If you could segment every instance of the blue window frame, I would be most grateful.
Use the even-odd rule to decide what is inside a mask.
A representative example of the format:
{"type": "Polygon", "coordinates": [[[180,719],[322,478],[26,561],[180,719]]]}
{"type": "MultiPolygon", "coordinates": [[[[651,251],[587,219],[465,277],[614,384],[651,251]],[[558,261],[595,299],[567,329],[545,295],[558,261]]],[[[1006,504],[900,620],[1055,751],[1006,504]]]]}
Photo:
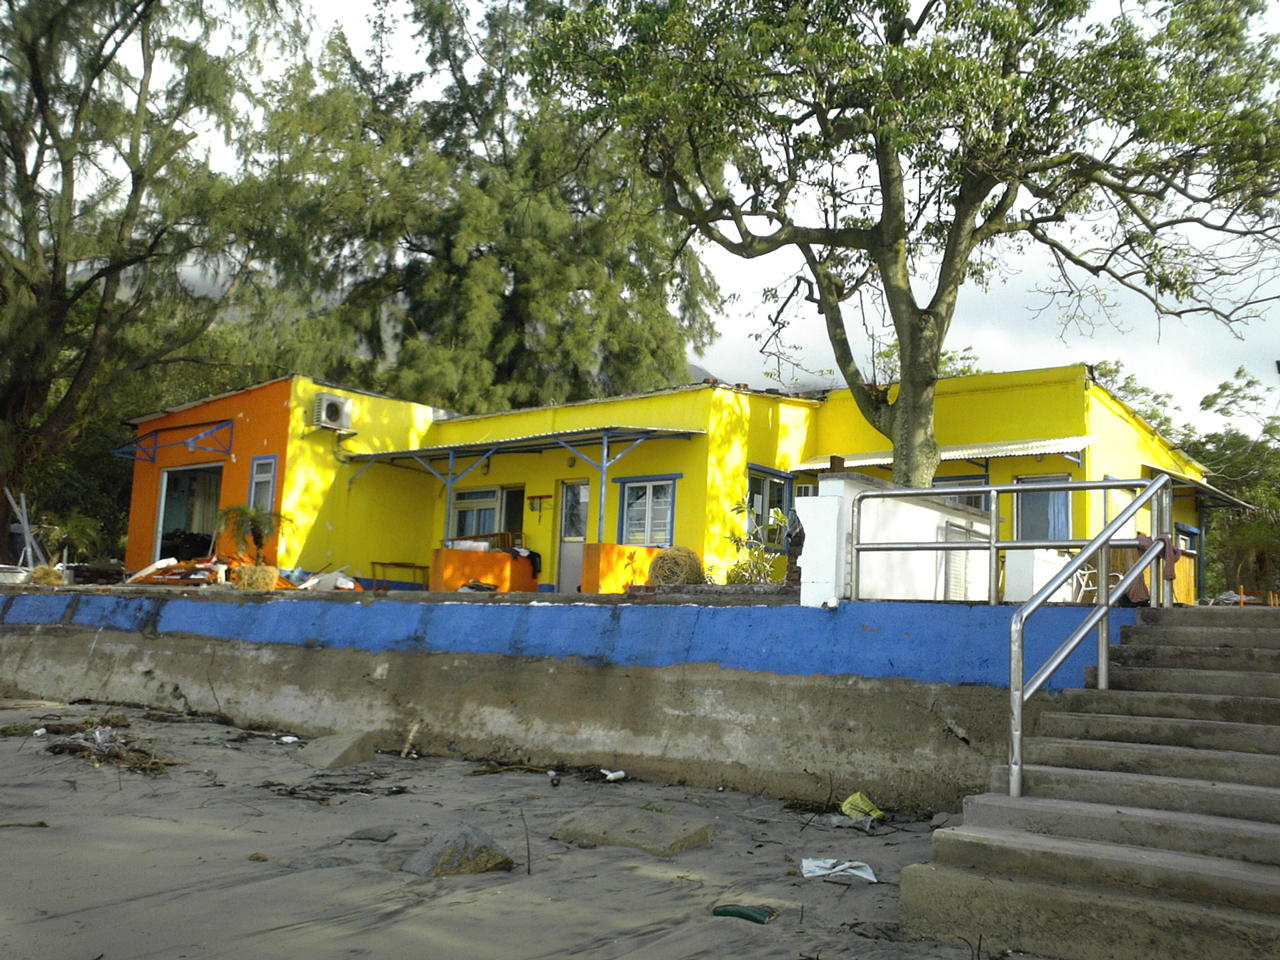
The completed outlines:
{"type": "Polygon", "coordinates": [[[670,546],[673,541],[676,494],[676,482],[683,474],[671,474],[614,478],[620,489],[617,543],[641,546],[670,546]]]}
{"type": "Polygon", "coordinates": [[[276,455],[252,457],[249,490],[248,505],[257,509],[271,512],[275,512],[275,491],[278,459],[276,455]]]}

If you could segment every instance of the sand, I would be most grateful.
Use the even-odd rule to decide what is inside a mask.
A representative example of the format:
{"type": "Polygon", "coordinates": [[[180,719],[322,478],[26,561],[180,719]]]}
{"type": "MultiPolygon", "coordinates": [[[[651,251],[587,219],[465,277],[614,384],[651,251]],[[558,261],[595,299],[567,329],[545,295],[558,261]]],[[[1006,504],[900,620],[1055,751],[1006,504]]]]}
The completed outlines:
{"type": "Polygon", "coordinates": [[[975,951],[963,943],[903,942],[897,938],[898,880],[903,866],[931,858],[930,822],[892,817],[871,836],[764,796],[631,780],[604,782],[597,771],[563,771],[557,787],[544,772],[523,769],[473,776],[479,762],[380,754],[366,764],[320,771],[302,761],[305,740],[284,744],[281,731],[248,732],[200,718],[145,719],[144,708],[0,701],[0,724],[81,719],[96,711],[126,713],[131,724],[114,732],[172,762],[154,776],[47,750],[55,736],[0,736],[0,852],[5,887],[0,902],[0,956],[9,960],[123,960],[197,958],[404,958],[494,960],[571,957],[900,960],[972,960],[975,951]],[[618,816],[682,818],[710,828],[711,843],[661,858],[631,847],[552,839],[557,821],[587,810],[618,816]],[[482,829],[517,862],[512,871],[424,879],[397,868],[443,827],[465,823],[482,829]],[[857,860],[870,864],[880,882],[845,877],[836,882],[800,876],[802,858],[857,860]],[[725,903],[775,907],[780,914],[766,925],[711,913],[725,903]],[[384,842],[349,837],[370,827],[395,835],[384,842]]]}

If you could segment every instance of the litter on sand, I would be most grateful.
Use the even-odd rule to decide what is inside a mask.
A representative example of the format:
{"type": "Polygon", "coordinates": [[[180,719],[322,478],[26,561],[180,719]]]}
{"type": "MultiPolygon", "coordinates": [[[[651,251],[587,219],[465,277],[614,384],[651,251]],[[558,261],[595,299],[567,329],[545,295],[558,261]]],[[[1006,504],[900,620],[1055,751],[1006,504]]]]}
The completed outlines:
{"type": "Polygon", "coordinates": [[[775,908],[765,905],[751,906],[739,904],[723,904],[712,909],[713,916],[730,917],[743,919],[760,924],[767,924],[777,917],[780,911],[775,908]]]}
{"type": "Polygon", "coordinates": [[[802,862],[801,874],[807,878],[820,878],[846,876],[856,876],[861,877],[873,883],[878,882],[872,869],[867,863],[856,861],[843,861],[833,858],[804,858],[802,862]]]}
{"type": "Polygon", "coordinates": [[[857,792],[848,797],[841,803],[840,808],[845,815],[855,819],[869,816],[879,820],[885,820],[885,815],[864,792],[857,792]]]}

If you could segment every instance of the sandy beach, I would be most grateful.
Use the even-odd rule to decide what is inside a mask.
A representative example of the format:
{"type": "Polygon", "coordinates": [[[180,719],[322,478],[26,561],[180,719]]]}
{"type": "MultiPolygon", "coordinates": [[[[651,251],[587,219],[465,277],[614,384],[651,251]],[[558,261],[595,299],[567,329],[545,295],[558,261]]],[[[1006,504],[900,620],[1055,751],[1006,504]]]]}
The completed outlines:
{"type": "Polygon", "coordinates": [[[791,960],[974,960],[980,931],[973,931],[973,945],[902,941],[897,937],[898,881],[903,866],[931,858],[931,822],[890,816],[870,834],[769,797],[627,779],[606,783],[598,771],[559,771],[557,786],[544,771],[514,769],[476,775],[483,763],[388,753],[357,765],[324,771],[304,762],[307,741],[282,742],[289,731],[246,731],[210,720],[149,713],[144,707],[0,700],[0,727],[18,723],[48,727],[114,714],[113,737],[165,763],[161,772],[147,773],[48,749],[58,735],[0,737],[0,847],[6,883],[0,906],[0,956],[12,960],[123,960],[197,958],[321,960],[352,957],[511,960],[515,958],[787,958],[791,960]],[[711,842],[663,858],[631,847],[552,838],[565,817],[584,811],[710,827],[711,842]],[[480,828],[516,862],[513,870],[429,878],[402,871],[399,866],[441,830],[460,823],[480,828]],[[800,869],[805,858],[863,861],[874,870],[876,884],[857,877],[806,878],[800,869]],[[726,905],[773,908],[778,916],[766,925],[712,912],[726,905]]]}

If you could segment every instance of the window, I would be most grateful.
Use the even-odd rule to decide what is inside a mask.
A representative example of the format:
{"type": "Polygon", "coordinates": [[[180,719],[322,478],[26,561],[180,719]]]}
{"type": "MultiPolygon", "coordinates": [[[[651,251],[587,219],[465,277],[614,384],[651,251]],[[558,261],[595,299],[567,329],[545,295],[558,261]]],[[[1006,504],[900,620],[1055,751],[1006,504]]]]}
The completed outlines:
{"type": "Polygon", "coordinates": [[[783,547],[786,533],[785,523],[770,525],[773,511],[780,510],[785,517],[790,507],[790,494],[791,480],[788,474],[753,466],[749,472],[749,518],[748,529],[749,535],[770,546],[783,547]]]}
{"type": "Polygon", "coordinates": [[[524,486],[502,488],[501,492],[502,502],[502,517],[503,523],[502,530],[513,533],[521,533],[523,529],[523,522],[525,506],[524,486]]]}
{"type": "MultiPolygon", "coordinates": [[[[986,567],[987,555],[979,550],[945,551],[945,571],[944,600],[964,600],[976,598],[985,593],[987,580],[986,567]]],[[[945,541],[950,542],[986,542],[987,538],[979,532],[960,525],[948,522],[945,526],[945,541]]]]}
{"type": "Polygon", "coordinates": [[[273,512],[275,498],[274,493],[277,459],[274,455],[254,458],[251,463],[251,472],[248,505],[267,512],[273,512]]]}
{"type": "MultiPolygon", "coordinates": [[[[1015,500],[1016,538],[1020,540],[1069,540],[1071,531],[1070,491],[1030,491],[1017,493],[1015,500]]],[[[1015,478],[1015,483],[1029,485],[1071,481],[1070,475],[1045,475],[1015,478]]]]}
{"type": "Polygon", "coordinates": [[[675,490],[675,481],[680,475],[673,476],[615,478],[621,489],[621,501],[619,515],[619,543],[633,545],[670,546],[673,538],[675,490]]]}
{"type": "Polygon", "coordinates": [[[495,488],[457,491],[454,496],[452,537],[464,537],[495,532],[495,526],[499,504],[499,490],[495,488]]]}
{"type": "MultiPolygon", "coordinates": [[[[988,484],[988,477],[984,475],[969,475],[967,476],[955,476],[935,477],[932,486],[937,487],[980,486],[988,484]]],[[[988,507],[987,494],[976,493],[969,495],[947,495],[942,498],[975,509],[986,511],[988,507]]]]}
{"type": "Polygon", "coordinates": [[[794,495],[796,498],[812,496],[817,496],[817,484],[807,483],[798,483],[794,485],[794,495]]]}

